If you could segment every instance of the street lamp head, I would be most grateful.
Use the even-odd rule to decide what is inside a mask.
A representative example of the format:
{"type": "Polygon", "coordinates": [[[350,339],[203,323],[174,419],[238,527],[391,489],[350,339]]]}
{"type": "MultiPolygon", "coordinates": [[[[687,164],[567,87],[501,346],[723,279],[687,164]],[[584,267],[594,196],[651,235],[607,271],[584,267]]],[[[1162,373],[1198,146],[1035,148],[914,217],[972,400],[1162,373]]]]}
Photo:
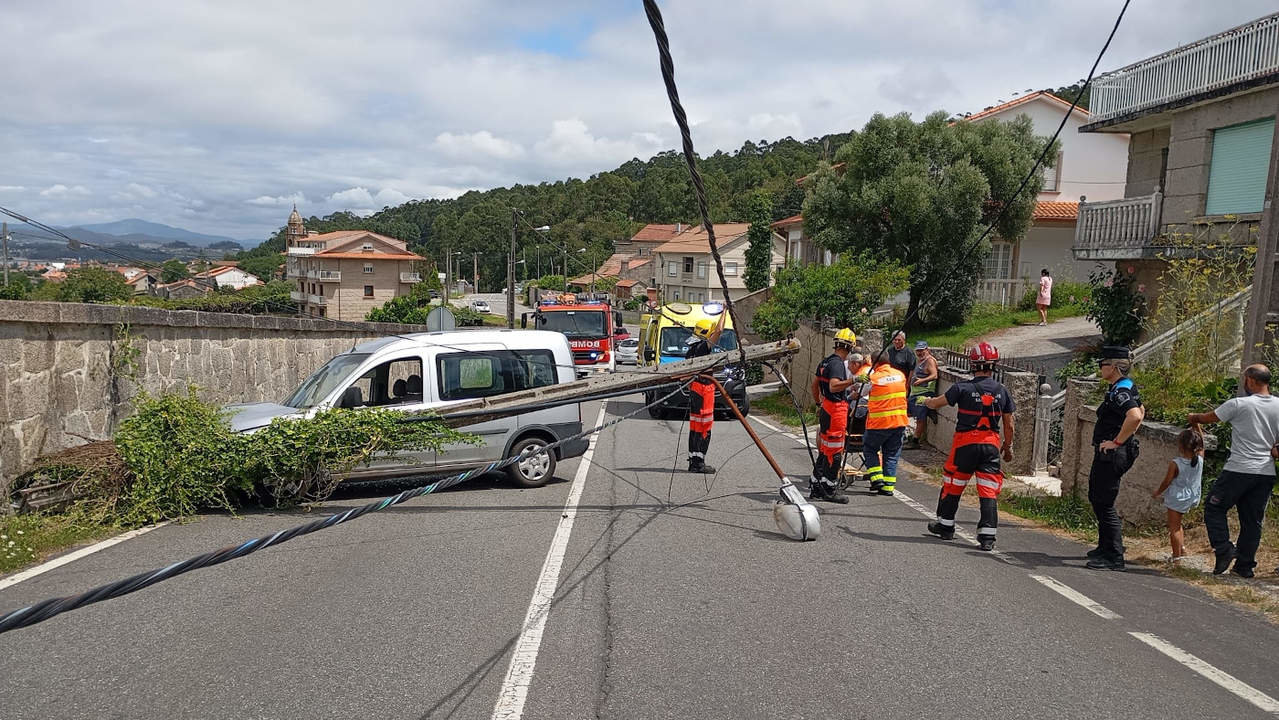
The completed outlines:
{"type": "Polygon", "coordinates": [[[533,229],[534,231],[541,232],[549,232],[551,228],[547,224],[533,229]]]}

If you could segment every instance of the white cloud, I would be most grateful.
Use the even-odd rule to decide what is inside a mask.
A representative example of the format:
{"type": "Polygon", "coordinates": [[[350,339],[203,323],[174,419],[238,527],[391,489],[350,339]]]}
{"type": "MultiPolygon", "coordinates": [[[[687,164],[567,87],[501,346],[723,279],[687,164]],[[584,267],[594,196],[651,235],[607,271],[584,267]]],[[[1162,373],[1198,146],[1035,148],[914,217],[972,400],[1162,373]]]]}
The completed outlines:
{"type": "Polygon", "coordinates": [[[327,199],[328,204],[336,209],[363,210],[361,209],[376,210],[385,206],[402,204],[410,199],[407,195],[393,189],[385,188],[374,194],[364,187],[353,187],[332,194],[327,199]]]}
{"type": "Polygon", "coordinates": [[[523,157],[525,153],[524,149],[520,144],[492,135],[487,129],[468,134],[456,134],[445,132],[438,135],[435,140],[435,146],[448,156],[455,158],[467,158],[476,154],[499,159],[511,159],[523,157]]]}
{"type": "Polygon", "coordinates": [[[261,207],[287,207],[295,205],[306,205],[306,197],[300,190],[289,195],[279,196],[274,196],[262,195],[244,202],[248,204],[261,207]]]}
{"type": "Polygon", "coordinates": [[[544,162],[577,168],[585,168],[580,173],[590,172],[589,168],[596,170],[609,169],[636,156],[648,156],[661,148],[656,135],[652,133],[636,133],[626,140],[616,140],[593,135],[585,122],[577,118],[553,121],[549,135],[535,144],[535,150],[544,162]]]}
{"type": "Polygon", "coordinates": [[[90,191],[82,185],[69,186],[59,183],[41,190],[39,194],[43,197],[58,197],[68,195],[89,195],[90,191]]]}
{"type": "Polygon", "coordinates": [[[131,194],[139,197],[148,199],[156,197],[159,193],[152,188],[142,184],[136,183],[129,183],[126,187],[126,191],[131,194]]]}
{"type": "Polygon", "coordinates": [[[0,185],[0,192],[20,192],[26,189],[24,186],[4,185],[0,185]]]}

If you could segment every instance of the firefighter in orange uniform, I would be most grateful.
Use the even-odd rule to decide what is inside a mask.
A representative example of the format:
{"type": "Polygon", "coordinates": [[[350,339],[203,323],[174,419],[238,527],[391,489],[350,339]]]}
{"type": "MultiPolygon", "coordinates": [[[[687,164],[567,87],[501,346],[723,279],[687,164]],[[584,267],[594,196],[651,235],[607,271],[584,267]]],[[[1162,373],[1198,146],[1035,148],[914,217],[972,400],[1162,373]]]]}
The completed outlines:
{"type": "MultiPolygon", "coordinates": [[[[716,468],[705,463],[714,417],[716,389],[709,374],[697,376],[689,385],[689,407],[688,470],[695,473],[716,474],[716,468]]],[[[705,318],[698,320],[692,330],[692,335],[689,339],[686,358],[693,358],[711,354],[723,330],[723,315],[718,322],[705,318]]]]}
{"type": "Polygon", "coordinates": [[[855,335],[851,329],[845,327],[836,333],[834,341],[834,352],[822,361],[816,371],[811,390],[819,406],[818,416],[820,429],[818,454],[815,460],[810,482],[810,499],[846,504],[849,500],[838,488],[837,479],[838,471],[842,466],[849,409],[848,388],[856,381],[848,376],[847,359],[856,341],[855,335]]]}
{"type": "Polygon", "coordinates": [[[957,424],[949,457],[944,467],[943,484],[938,503],[937,520],[927,526],[929,531],[945,540],[953,539],[955,529],[955,516],[961,496],[970,479],[975,475],[980,505],[980,519],[976,530],[980,548],[989,552],[994,547],[998,522],[997,498],[1004,482],[999,460],[1011,461],[1014,432],[1013,416],[1014,404],[1009,391],[991,376],[999,357],[997,349],[984,341],[969,352],[974,379],[952,385],[945,394],[923,401],[930,410],[948,405],[957,406],[957,424]]]}

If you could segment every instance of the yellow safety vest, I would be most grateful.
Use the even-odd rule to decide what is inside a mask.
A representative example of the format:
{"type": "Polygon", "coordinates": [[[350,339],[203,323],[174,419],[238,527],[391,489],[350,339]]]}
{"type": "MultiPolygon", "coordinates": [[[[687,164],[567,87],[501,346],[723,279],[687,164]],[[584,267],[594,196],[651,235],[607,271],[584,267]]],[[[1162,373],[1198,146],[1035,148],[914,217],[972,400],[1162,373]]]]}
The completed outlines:
{"type": "Polygon", "coordinates": [[[870,376],[871,387],[868,402],[867,429],[889,429],[908,426],[907,405],[907,384],[905,375],[899,370],[886,363],[882,363],[873,370],[870,376]]]}

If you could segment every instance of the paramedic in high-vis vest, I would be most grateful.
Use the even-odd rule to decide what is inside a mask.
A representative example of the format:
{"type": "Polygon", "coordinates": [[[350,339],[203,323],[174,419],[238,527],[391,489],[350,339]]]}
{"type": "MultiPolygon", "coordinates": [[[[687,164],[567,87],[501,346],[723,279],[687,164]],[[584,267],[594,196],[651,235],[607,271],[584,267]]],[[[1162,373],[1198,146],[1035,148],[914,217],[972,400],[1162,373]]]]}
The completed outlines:
{"type": "Polygon", "coordinates": [[[845,328],[835,333],[834,352],[823,360],[816,371],[811,390],[818,404],[819,436],[818,451],[810,480],[810,499],[846,504],[849,500],[838,488],[837,475],[843,464],[846,431],[849,409],[849,387],[856,381],[847,372],[847,359],[856,341],[855,335],[851,329],[845,328]]]}
{"type": "Polygon", "coordinates": [[[890,364],[887,353],[876,353],[875,363],[868,380],[869,389],[866,428],[863,438],[863,457],[871,490],[881,495],[893,495],[895,489],[897,465],[901,455],[904,432],[908,424],[907,407],[907,376],[899,369],[890,364]]]}

